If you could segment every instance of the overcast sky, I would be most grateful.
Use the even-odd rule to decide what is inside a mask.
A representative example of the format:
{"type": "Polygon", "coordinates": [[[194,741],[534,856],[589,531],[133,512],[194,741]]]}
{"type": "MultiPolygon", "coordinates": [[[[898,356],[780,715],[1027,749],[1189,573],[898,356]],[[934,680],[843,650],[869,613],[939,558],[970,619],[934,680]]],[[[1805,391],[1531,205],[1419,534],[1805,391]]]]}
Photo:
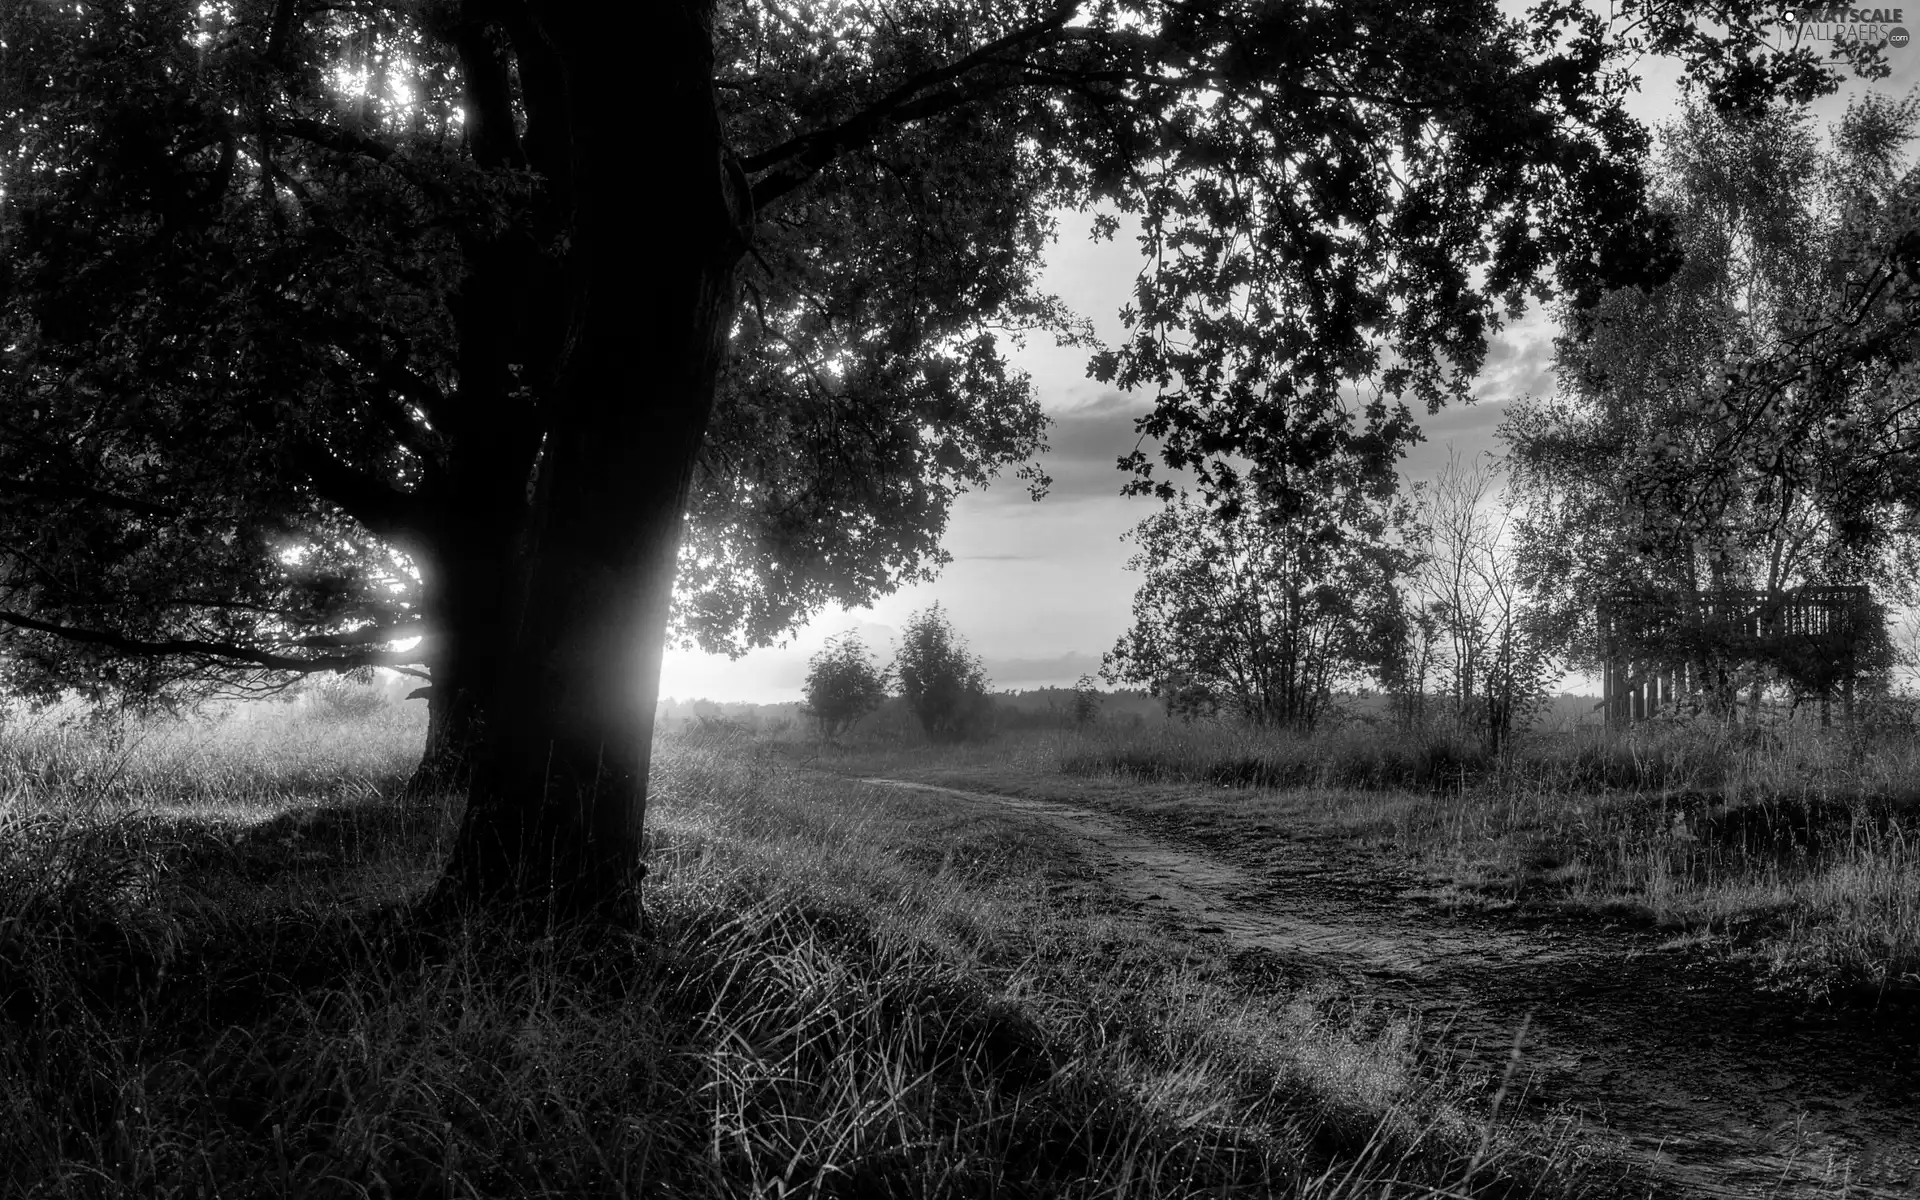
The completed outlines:
{"type": "MultiPolygon", "coordinates": [[[[661,684],[661,696],[767,703],[799,699],[808,659],[830,635],[856,629],[883,664],[907,615],[939,601],[985,667],[997,690],[1069,685],[1082,671],[1097,674],[1101,656],[1127,627],[1137,577],[1123,567],[1134,546],[1122,536],[1158,507],[1157,500],[1119,496],[1125,477],[1114,465],[1138,441],[1132,422],[1152,408],[1151,393],[1120,394],[1085,377],[1086,350],[1059,350],[1039,338],[1015,359],[1034,379],[1041,405],[1053,420],[1041,464],[1054,481],[1046,499],[1032,503],[1020,482],[1008,476],[986,491],[957,498],[944,542],[955,560],[934,583],[913,585],[862,610],[827,609],[783,648],[758,651],[737,660],[669,650],[661,684]]],[[[1552,390],[1552,322],[1537,310],[1498,336],[1474,389],[1476,404],[1447,409],[1421,423],[1426,439],[1402,465],[1408,479],[1430,478],[1446,461],[1451,445],[1466,453],[1500,449],[1493,435],[1508,401],[1552,390]]],[[[1043,284],[1092,321],[1104,342],[1117,343],[1121,332],[1116,314],[1142,264],[1137,246],[1124,232],[1111,243],[1090,243],[1088,215],[1064,213],[1043,284]]],[[[1884,51],[1894,74],[1874,85],[1859,81],[1814,106],[1821,133],[1844,112],[1847,98],[1870,88],[1901,97],[1920,84],[1920,44],[1884,51]]],[[[1642,89],[1632,108],[1651,127],[1671,118],[1678,101],[1678,69],[1662,60],[1642,63],[1642,89]]],[[[1591,691],[1590,681],[1570,676],[1565,686],[1591,691]]],[[[1920,30],[1920,0],[1916,1],[1912,27],[1920,30]]]]}

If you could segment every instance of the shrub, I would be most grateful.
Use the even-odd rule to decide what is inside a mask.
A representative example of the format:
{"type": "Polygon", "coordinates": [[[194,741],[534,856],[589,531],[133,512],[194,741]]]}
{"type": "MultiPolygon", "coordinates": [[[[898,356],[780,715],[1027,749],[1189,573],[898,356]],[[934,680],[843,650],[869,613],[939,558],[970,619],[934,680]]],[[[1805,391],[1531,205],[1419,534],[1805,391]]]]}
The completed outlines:
{"type": "Polygon", "coordinates": [[[986,736],[992,731],[994,712],[981,662],[969,652],[937,604],[909,618],[892,670],[908,706],[929,737],[937,741],[955,741],[986,736]]]}
{"type": "Polygon", "coordinates": [[[812,657],[804,687],[806,702],[803,712],[817,722],[823,739],[831,740],[879,707],[886,698],[891,672],[877,670],[857,634],[850,632],[828,640],[824,649],[812,657]]]}
{"type": "Polygon", "coordinates": [[[1101,702],[1092,676],[1084,673],[1076,682],[1073,693],[1072,715],[1075,726],[1083,728],[1097,720],[1101,702]]]}

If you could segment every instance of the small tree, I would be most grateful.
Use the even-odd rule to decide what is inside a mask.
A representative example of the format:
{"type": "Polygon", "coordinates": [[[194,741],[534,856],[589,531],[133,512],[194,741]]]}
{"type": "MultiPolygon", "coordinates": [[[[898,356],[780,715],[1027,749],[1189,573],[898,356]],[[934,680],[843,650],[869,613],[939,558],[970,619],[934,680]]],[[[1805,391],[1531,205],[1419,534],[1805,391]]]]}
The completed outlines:
{"type": "Polygon", "coordinates": [[[992,711],[981,661],[967,652],[965,645],[937,604],[909,618],[892,670],[903,698],[930,738],[939,741],[960,740],[983,730],[992,711]]]}
{"type": "Polygon", "coordinates": [[[1077,728],[1083,728],[1097,720],[1101,702],[1093,677],[1083,673],[1076,682],[1073,693],[1072,712],[1073,721],[1077,728]]]}
{"type": "Polygon", "coordinates": [[[1424,731],[1428,716],[1427,686],[1434,674],[1443,626],[1438,613],[1405,590],[1395,586],[1388,602],[1378,608],[1371,640],[1379,649],[1379,664],[1375,673],[1389,700],[1389,713],[1401,728],[1412,731],[1424,731]]]}
{"type": "Polygon", "coordinates": [[[1499,753],[1546,702],[1546,684],[1554,677],[1555,662],[1532,595],[1523,587],[1510,535],[1518,502],[1511,488],[1502,488],[1507,464],[1489,455],[1464,461],[1456,451],[1423,500],[1422,523],[1429,533],[1429,545],[1414,576],[1414,588],[1437,639],[1434,664],[1443,680],[1456,731],[1481,737],[1490,752],[1499,753]]]}
{"type": "Polygon", "coordinates": [[[806,701],[802,711],[817,722],[822,737],[830,741],[881,706],[887,696],[891,672],[877,669],[867,649],[856,633],[849,632],[827,640],[825,647],[811,658],[804,686],[806,701]]]}
{"type": "Polygon", "coordinates": [[[1133,602],[1134,622],[1102,661],[1107,681],[1144,683],[1165,700],[1170,715],[1189,719],[1226,712],[1256,727],[1310,731],[1328,708],[1334,683],[1376,671],[1383,652],[1374,643],[1396,594],[1392,586],[1405,567],[1409,508],[1392,496],[1391,483],[1374,480],[1352,463],[1328,461],[1254,475],[1211,506],[1181,500],[1142,522],[1132,535],[1141,548],[1126,565],[1145,576],[1133,602]]]}

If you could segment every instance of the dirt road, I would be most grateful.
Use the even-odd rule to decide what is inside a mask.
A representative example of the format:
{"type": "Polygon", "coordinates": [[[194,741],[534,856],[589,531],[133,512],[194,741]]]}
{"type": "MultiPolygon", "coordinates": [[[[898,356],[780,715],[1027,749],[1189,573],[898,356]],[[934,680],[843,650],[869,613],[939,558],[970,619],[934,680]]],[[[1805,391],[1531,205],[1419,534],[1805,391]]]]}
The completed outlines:
{"type": "Polygon", "coordinates": [[[1835,1014],[1755,991],[1748,969],[1663,945],[1652,935],[1571,922],[1557,924],[1450,914],[1407,897],[1409,878],[1387,860],[1329,842],[1301,843],[1281,837],[1221,851],[1076,804],[884,779],[862,779],[861,784],[930,790],[1012,810],[1074,835],[1110,889],[1147,909],[1167,909],[1198,935],[1223,938],[1231,952],[1268,956],[1289,978],[1344,980],[1358,995],[1417,1010],[1462,1071],[1503,1071],[1523,1025],[1522,1062],[1533,1078],[1528,1103],[1569,1110],[1618,1134],[1682,1194],[1715,1197],[1805,1197],[1920,1198],[1920,1046],[1914,1017],[1835,1014]]]}

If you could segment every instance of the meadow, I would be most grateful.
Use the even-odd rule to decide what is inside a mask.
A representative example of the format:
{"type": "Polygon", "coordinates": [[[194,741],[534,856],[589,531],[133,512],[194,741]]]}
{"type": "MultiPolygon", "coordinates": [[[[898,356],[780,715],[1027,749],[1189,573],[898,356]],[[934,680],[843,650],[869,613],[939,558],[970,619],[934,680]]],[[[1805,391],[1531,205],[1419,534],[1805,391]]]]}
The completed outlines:
{"type": "Polygon", "coordinates": [[[423,735],[420,709],[347,700],[105,731],[56,714],[10,716],[0,746],[0,1194],[38,1197],[947,1196],[1619,1197],[1648,1195],[1650,1183],[1601,1133],[1501,1104],[1513,1079],[1464,1081],[1429,1053],[1417,1021],[1318,986],[1288,986],[1229,957],[1166,938],[1113,903],[1072,843],[1044,825],[911,792],[853,788],[843,774],[962,778],[1040,790],[1071,783],[1083,801],[1158,813],[1202,841],[1296,820],[1433,864],[1466,903],[1614,906],[1712,936],[1745,937],[1795,987],[1900,989],[1913,981],[1916,871],[1902,752],[1821,742],[1817,760],[1676,733],[1633,745],[1541,747],[1521,768],[1337,737],[1297,743],[1182,725],[1005,730],[985,745],[934,748],[896,731],[827,747],[794,726],[753,734],[714,720],[660,738],[656,753],[646,927],[638,937],[500,926],[477,914],[440,929],[409,922],[403,903],[431,881],[457,822],[458,802],[398,799],[423,735]],[[1142,779],[1201,782],[1206,802],[1142,799],[1142,779]]]}
{"type": "Polygon", "coordinates": [[[1138,714],[1077,728],[1057,713],[1005,714],[995,738],[980,744],[936,746],[893,723],[822,747],[796,725],[784,731],[794,757],[843,772],[958,784],[1092,803],[1199,841],[1246,851],[1264,838],[1310,833],[1404,859],[1428,879],[1426,897],[1460,909],[1587,915],[1654,929],[1755,963],[1762,985],[1859,1006],[1920,1003],[1920,736],[1898,703],[1884,703],[1851,727],[1823,727],[1812,715],[1780,713],[1758,729],[1687,719],[1648,722],[1611,737],[1595,727],[1536,731],[1507,754],[1489,757],[1474,740],[1437,729],[1413,732],[1378,719],[1356,719],[1309,737],[1251,730],[1224,722],[1142,719],[1138,714]]]}

